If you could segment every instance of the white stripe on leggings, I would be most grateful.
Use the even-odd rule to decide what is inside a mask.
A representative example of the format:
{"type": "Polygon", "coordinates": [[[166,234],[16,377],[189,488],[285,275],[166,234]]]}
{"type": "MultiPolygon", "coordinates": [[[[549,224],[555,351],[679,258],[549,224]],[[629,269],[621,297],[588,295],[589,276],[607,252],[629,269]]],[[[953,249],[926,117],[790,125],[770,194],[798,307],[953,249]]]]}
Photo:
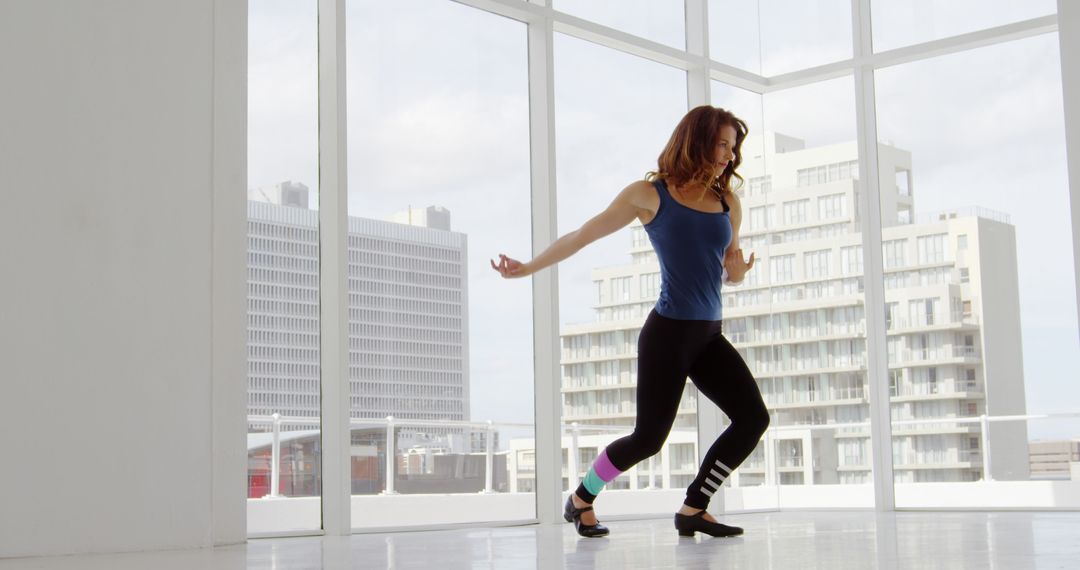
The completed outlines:
{"type": "Polygon", "coordinates": [[[722,469],[723,469],[729,476],[732,472],[734,470],[727,466],[723,463],[721,461],[717,460],[718,461],[715,461],[716,466],[722,469]]]}

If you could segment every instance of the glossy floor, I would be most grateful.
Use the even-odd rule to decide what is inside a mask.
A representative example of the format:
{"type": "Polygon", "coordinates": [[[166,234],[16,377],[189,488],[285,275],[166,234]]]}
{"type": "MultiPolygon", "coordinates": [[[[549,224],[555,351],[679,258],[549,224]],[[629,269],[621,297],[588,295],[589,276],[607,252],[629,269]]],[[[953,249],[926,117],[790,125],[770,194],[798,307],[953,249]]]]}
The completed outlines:
{"type": "Polygon", "coordinates": [[[744,526],[746,535],[736,538],[678,538],[670,520],[610,521],[611,536],[600,539],[579,539],[569,524],[356,535],[345,537],[315,537],[251,540],[245,545],[203,550],[9,560],[0,561],[0,569],[19,568],[48,570],[91,569],[312,569],[363,568],[426,569],[463,568],[517,569],[580,568],[713,568],[794,569],[798,568],[857,569],[1039,569],[1080,568],[1080,512],[908,512],[881,514],[863,511],[819,511],[750,514],[724,517],[724,522],[744,526]]]}

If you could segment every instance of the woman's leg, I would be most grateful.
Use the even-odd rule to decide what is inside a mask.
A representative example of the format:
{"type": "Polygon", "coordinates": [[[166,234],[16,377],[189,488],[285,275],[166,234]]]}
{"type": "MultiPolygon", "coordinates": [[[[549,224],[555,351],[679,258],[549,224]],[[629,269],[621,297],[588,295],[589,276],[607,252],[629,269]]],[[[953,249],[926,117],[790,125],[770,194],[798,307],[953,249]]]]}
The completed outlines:
{"type": "Polygon", "coordinates": [[[688,488],[685,504],[696,509],[705,509],[713,495],[727,478],[753,451],[769,423],[769,414],[753,376],[739,354],[725,338],[718,333],[690,369],[690,377],[700,392],[719,406],[732,422],[708,450],[697,477],[688,488]]]}
{"type": "Polygon", "coordinates": [[[637,418],[634,431],[629,435],[612,442],[597,458],[574,494],[585,503],[592,503],[604,485],[634,465],[660,451],[676,416],[688,369],[687,351],[682,341],[687,338],[687,322],[668,319],[652,313],[644,324],[638,339],[638,373],[636,395],[637,418]]]}

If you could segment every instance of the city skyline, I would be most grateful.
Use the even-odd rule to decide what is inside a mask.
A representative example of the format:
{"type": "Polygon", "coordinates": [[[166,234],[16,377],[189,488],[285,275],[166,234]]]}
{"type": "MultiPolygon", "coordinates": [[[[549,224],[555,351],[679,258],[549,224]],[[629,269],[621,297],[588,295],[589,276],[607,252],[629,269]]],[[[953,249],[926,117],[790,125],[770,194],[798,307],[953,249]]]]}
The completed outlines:
{"type": "MultiPolygon", "coordinates": [[[[364,120],[350,128],[350,212],[379,217],[411,203],[442,203],[454,211],[463,228],[484,230],[472,243],[478,261],[501,251],[524,258],[530,252],[525,26],[451,3],[419,2],[394,7],[372,6],[350,8],[349,34],[350,60],[363,65],[350,71],[350,94],[365,73],[384,78],[362,98],[350,98],[350,115],[364,120]],[[475,167],[476,155],[499,169],[484,172],[475,167]],[[425,200],[436,182],[446,199],[425,200]],[[476,70],[473,61],[484,61],[483,74],[476,70]],[[495,109],[500,121],[484,120],[495,109]]],[[[1018,230],[1021,313],[1029,410],[1033,413],[1059,411],[1080,401],[1080,388],[1060,371],[1079,367],[1072,257],[1051,244],[1068,244],[1059,67],[1054,33],[880,70],[878,76],[880,138],[912,150],[922,207],[935,211],[973,204],[1009,211],[1018,230]],[[1027,108],[1023,122],[1001,120],[1009,108],[1027,108]],[[1001,152],[1010,153],[1023,168],[1000,169],[1001,152]],[[997,80],[1004,72],[1012,78],[1006,85],[997,80]]],[[[604,207],[619,188],[649,170],[673,123],[686,109],[685,73],[556,33],[557,178],[560,233],[567,232],[604,207]]],[[[275,183],[285,179],[316,179],[314,7],[278,6],[285,11],[271,22],[252,9],[251,185],[275,183]]],[[[499,281],[482,263],[472,263],[470,278],[477,299],[492,310],[476,315],[474,331],[483,334],[474,351],[474,416],[497,421],[532,421],[532,399],[522,391],[531,386],[531,309],[528,283],[499,281]]],[[[752,129],[793,133],[814,146],[855,139],[854,91],[849,77],[761,96],[713,83],[715,101],[747,117],[752,129]]],[[[624,239],[614,235],[559,266],[560,281],[587,285],[560,288],[561,311],[581,306],[583,313],[561,321],[588,320],[589,271],[625,253],[624,239]]],[[[802,48],[807,40],[792,21],[770,23],[764,52],[750,58],[782,57],[785,36],[802,48]]],[[[1032,436],[1074,436],[1059,422],[1031,422],[1032,436]]],[[[985,14],[1008,15],[1014,8],[1001,1],[985,14]]],[[[649,25],[679,24],[662,18],[649,25]]]]}

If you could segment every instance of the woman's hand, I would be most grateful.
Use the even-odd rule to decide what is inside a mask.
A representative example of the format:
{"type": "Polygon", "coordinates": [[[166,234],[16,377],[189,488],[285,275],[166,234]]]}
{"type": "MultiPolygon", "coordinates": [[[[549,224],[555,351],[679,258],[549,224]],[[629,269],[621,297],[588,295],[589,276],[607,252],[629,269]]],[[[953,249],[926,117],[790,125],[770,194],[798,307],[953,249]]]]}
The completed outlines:
{"type": "Polygon", "coordinates": [[[522,263],[503,254],[499,254],[500,261],[497,265],[494,260],[489,260],[493,269],[499,272],[503,278],[514,278],[526,276],[531,273],[527,268],[526,264],[522,263]]]}
{"type": "Polygon", "coordinates": [[[752,252],[748,262],[743,258],[743,250],[740,248],[735,250],[729,249],[725,255],[724,266],[728,274],[728,280],[733,283],[737,283],[742,281],[746,272],[747,272],[755,265],[755,254],[752,252]]]}

